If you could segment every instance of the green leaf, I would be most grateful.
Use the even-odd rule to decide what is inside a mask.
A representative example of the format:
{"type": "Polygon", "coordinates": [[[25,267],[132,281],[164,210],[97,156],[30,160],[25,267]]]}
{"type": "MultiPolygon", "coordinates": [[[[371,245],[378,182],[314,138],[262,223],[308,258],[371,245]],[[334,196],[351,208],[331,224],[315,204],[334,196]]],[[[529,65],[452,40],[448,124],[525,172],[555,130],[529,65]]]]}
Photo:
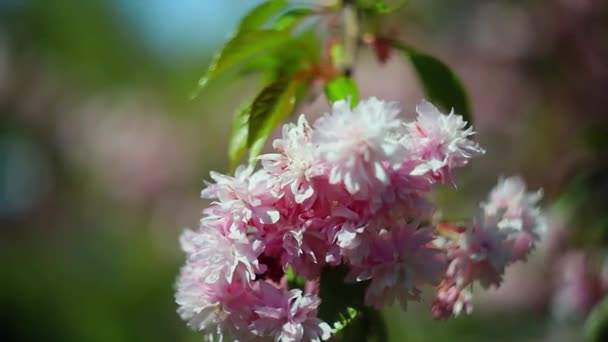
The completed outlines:
{"type": "Polygon", "coordinates": [[[229,148],[228,152],[230,161],[230,174],[236,169],[247,148],[248,126],[251,109],[251,105],[248,104],[235,113],[232,124],[231,132],[229,140],[229,148]]]}
{"type": "Polygon", "coordinates": [[[289,289],[293,289],[295,288],[303,290],[305,286],[305,278],[295,273],[292,266],[290,265],[287,270],[287,279],[288,287],[289,289]]]}
{"type": "Polygon", "coordinates": [[[406,5],[408,1],[407,0],[403,0],[401,1],[397,4],[391,5],[387,5],[385,0],[377,0],[375,6],[377,12],[382,14],[386,14],[391,13],[401,8],[406,5]]]}
{"type": "Polygon", "coordinates": [[[319,308],[319,318],[326,322],[330,323],[343,321],[344,318],[352,315],[349,311],[353,310],[362,311],[364,307],[363,300],[365,291],[369,282],[361,282],[350,284],[343,282],[348,272],[348,268],[344,264],[336,267],[325,267],[322,271],[320,279],[320,292],[321,304],[319,308]]]}
{"type": "Polygon", "coordinates": [[[292,9],[279,16],[272,26],[274,29],[282,31],[283,30],[290,30],[301,22],[309,16],[315,12],[311,9],[303,8],[295,8],[297,9],[292,9]]]}
{"type": "MultiPolygon", "coordinates": [[[[334,325],[334,335],[336,339],[341,341],[364,342],[387,342],[389,338],[386,321],[379,311],[367,306],[355,311],[354,319],[344,315],[344,321],[342,322],[338,322],[338,329],[336,329],[336,325],[334,325]]],[[[355,309],[351,308],[347,308],[347,312],[351,313],[355,309]]]]}
{"type": "Polygon", "coordinates": [[[299,53],[306,63],[318,63],[321,55],[321,43],[317,34],[314,30],[307,30],[294,37],[293,44],[292,48],[300,51],[299,53]]]}
{"type": "Polygon", "coordinates": [[[345,76],[341,76],[325,84],[324,90],[327,98],[330,102],[335,102],[339,100],[350,100],[350,104],[353,108],[357,105],[359,98],[359,94],[357,86],[355,82],[349,77],[345,76]]]}
{"type": "Polygon", "coordinates": [[[594,342],[607,341],[608,339],[608,296],[603,301],[597,304],[587,319],[584,326],[584,332],[586,340],[594,342]]]}
{"type": "Polygon", "coordinates": [[[408,2],[408,0],[403,0],[399,1],[395,0],[390,2],[398,2],[395,4],[388,5],[386,0],[360,0],[356,3],[360,9],[367,10],[371,10],[377,13],[382,14],[388,14],[398,10],[405,6],[408,2]]]}
{"type": "Polygon", "coordinates": [[[304,31],[277,49],[272,53],[259,58],[251,64],[249,70],[258,72],[260,71],[265,72],[268,77],[267,80],[273,80],[291,76],[297,74],[310,67],[310,65],[319,64],[321,45],[316,34],[312,31],[304,31]]]}
{"type": "Polygon", "coordinates": [[[336,322],[332,325],[333,331],[334,329],[334,334],[340,334],[344,329],[345,328],[357,318],[359,314],[359,311],[353,308],[347,306],[346,310],[346,314],[340,314],[340,320],[336,322]]]}
{"type": "Polygon", "coordinates": [[[343,65],[344,65],[346,58],[346,52],[343,45],[341,44],[334,44],[330,49],[330,57],[332,65],[336,66],[343,65]]]}
{"type": "Polygon", "coordinates": [[[249,120],[247,144],[249,148],[249,161],[252,165],[260,153],[268,136],[276,126],[289,116],[295,106],[297,85],[297,80],[293,79],[288,80],[280,79],[265,87],[261,92],[254,100],[251,107],[251,112],[249,120]]]}
{"type": "Polygon", "coordinates": [[[199,91],[207,85],[212,80],[216,78],[220,75],[248,63],[252,61],[258,56],[267,54],[290,40],[291,36],[287,33],[274,30],[263,30],[259,31],[244,32],[238,34],[228,41],[220,53],[215,56],[206,73],[200,80],[198,89],[199,91]]]}
{"type": "Polygon", "coordinates": [[[425,92],[432,102],[441,106],[446,110],[454,109],[457,114],[462,115],[465,120],[472,125],[471,111],[467,95],[462,83],[454,72],[445,64],[436,58],[430,55],[422,53],[404,44],[397,42],[392,42],[392,46],[404,52],[414,67],[417,75],[423,86],[425,92]]]}
{"type": "Polygon", "coordinates": [[[345,283],[344,280],[348,272],[348,268],[345,264],[335,267],[324,267],[320,279],[319,293],[321,300],[319,311],[319,318],[332,326],[337,341],[351,341],[355,342],[362,341],[374,341],[383,342],[387,341],[388,337],[384,320],[378,311],[372,308],[364,306],[364,295],[370,281],[354,283],[345,283]]]}
{"type": "Polygon", "coordinates": [[[268,20],[280,12],[286,5],[286,0],[269,0],[271,1],[266,1],[255,7],[244,16],[239,25],[237,32],[243,32],[260,29],[268,20]]]}

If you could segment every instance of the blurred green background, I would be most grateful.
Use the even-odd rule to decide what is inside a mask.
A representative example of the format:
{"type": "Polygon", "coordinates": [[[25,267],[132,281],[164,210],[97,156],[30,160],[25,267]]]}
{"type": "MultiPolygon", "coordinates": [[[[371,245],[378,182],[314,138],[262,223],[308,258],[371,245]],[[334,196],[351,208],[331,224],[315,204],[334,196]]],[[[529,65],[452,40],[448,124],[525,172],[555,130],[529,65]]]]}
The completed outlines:
{"type": "MultiPolygon", "coordinates": [[[[227,138],[234,105],[257,80],[246,79],[217,86],[193,100],[189,98],[211,58],[244,13],[259,2],[243,0],[0,0],[0,305],[0,341],[201,341],[201,335],[189,331],[176,314],[173,299],[173,283],[183,259],[176,240],[183,228],[196,225],[205,203],[197,197],[209,170],[227,170],[227,138]]],[[[606,157],[608,132],[608,4],[601,0],[508,1],[504,0],[411,0],[406,7],[386,20],[387,29],[444,59],[462,78],[472,100],[477,138],[488,153],[459,174],[458,189],[447,187],[434,194],[445,218],[468,218],[500,175],[522,174],[533,189],[544,187],[549,226],[543,245],[527,265],[512,267],[501,290],[478,291],[475,314],[448,322],[432,322],[428,300],[404,313],[392,308],[386,312],[391,341],[580,341],[583,319],[608,289],[608,271],[603,260],[608,239],[608,182],[606,157]],[[574,282],[562,280],[564,272],[580,271],[571,261],[583,254],[585,270],[574,282]]],[[[424,96],[407,64],[395,57],[380,66],[364,48],[359,54],[355,75],[364,96],[377,96],[401,102],[406,115],[412,115],[415,104],[424,96]]],[[[314,117],[328,107],[321,97],[299,109],[314,117]]],[[[313,0],[293,2],[315,6],[313,0]]]]}

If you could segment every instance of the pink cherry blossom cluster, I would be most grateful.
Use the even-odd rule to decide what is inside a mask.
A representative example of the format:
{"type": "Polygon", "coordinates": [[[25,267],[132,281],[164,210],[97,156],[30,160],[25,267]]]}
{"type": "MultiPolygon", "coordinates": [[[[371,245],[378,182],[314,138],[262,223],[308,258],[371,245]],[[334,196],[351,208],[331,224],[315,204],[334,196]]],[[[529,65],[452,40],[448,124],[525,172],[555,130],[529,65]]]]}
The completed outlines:
{"type": "Polygon", "coordinates": [[[536,240],[539,212],[534,208],[539,196],[527,194],[518,179],[505,179],[494,191],[483,208],[484,215],[470,230],[454,233],[458,238],[440,238],[431,226],[433,207],[426,197],[435,185],[452,182],[453,169],[466,165],[469,159],[485,152],[480,146],[471,140],[472,130],[461,117],[452,113],[445,115],[427,101],[416,107],[418,118],[408,123],[399,117],[400,110],[397,104],[369,97],[352,109],[347,101],[335,102],[330,112],[318,119],[311,127],[303,115],[293,124],[284,125],[281,137],[272,143],[276,153],[259,156],[262,168],[239,167],[233,177],[211,172],[214,182],[202,191],[202,198],[216,199],[205,211],[198,230],[185,232],[180,239],[187,258],[178,281],[176,298],[179,313],[193,328],[215,337],[227,336],[235,340],[254,340],[261,338],[284,341],[316,341],[329,339],[332,328],[316,316],[320,302],[317,283],[323,268],[345,264],[350,270],[345,282],[368,282],[364,303],[379,309],[396,301],[405,308],[409,300],[419,300],[422,285],[440,286],[433,308],[436,316],[445,317],[470,305],[466,288],[476,279],[484,285],[498,284],[505,265],[524,258],[536,240]],[[289,289],[285,280],[288,267],[307,280],[305,290],[289,289]]]}
{"type": "Polygon", "coordinates": [[[448,266],[445,277],[438,289],[432,307],[434,316],[438,318],[446,318],[464,311],[470,313],[472,309],[472,298],[471,289],[474,282],[478,282],[483,288],[500,285],[506,266],[518,261],[524,261],[535,246],[545,225],[545,221],[537,204],[542,196],[541,191],[527,192],[526,186],[522,179],[517,176],[499,180],[498,185],[492,190],[487,201],[481,204],[480,213],[470,228],[456,227],[445,224],[439,225],[437,231],[442,236],[434,241],[447,252],[448,266]]]}

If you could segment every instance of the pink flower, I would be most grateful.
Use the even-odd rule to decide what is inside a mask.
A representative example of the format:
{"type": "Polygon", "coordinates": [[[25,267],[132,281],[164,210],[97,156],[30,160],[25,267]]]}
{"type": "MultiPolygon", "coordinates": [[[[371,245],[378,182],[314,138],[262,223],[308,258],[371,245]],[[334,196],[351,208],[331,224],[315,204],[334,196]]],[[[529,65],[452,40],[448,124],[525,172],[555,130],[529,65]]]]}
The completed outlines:
{"type": "Polygon", "coordinates": [[[203,331],[213,340],[220,339],[226,335],[233,338],[243,334],[247,331],[248,323],[252,313],[250,308],[255,299],[253,293],[240,282],[228,283],[222,279],[214,283],[209,283],[200,278],[200,270],[194,265],[188,264],[182,268],[176,287],[176,302],[179,306],[177,311],[181,318],[187,321],[189,326],[193,329],[203,331]]]}
{"type": "Polygon", "coordinates": [[[207,208],[203,210],[204,216],[200,221],[200,225],[206,227],[217,230],[226,236],[232,239],[237,240],[246,238],[249,230],[249,223],[252,219],[253,211],[243,202],[239,200],[232,200],[227,202],[214,202],[207,208]]]}
{"type": "Polygon", "coordinates": [[[491,191],[487,202],[481,204],[485,218],[486,224],[495,226],[506,234],[510,245],[511,261],[525,260],[530,252],[534,249],[536,243],[540,238],[540,232],[544,230],[545,219],[537,205],[542,196],[542,191],[533,192],[527,192],[526,186],[523,180],[519,177],[511,177],[507,178],[501,178],[498,183],[491,191]]]}
{"type": "Polygon", "coordinates": [[[365,230],[366,224],[361,221],[357,213],[345,207],[340,206],[332,209],[332,218],[328,223],[328,228],[327,232],[329,241],[338,247],[343,250],[343,254],[347,255],[349,251],[356,249],[363,243],[361,235],[365,230]]]}
{"type": "MultiPolygon", "coordinates": [[[[437,230],[442,236],[434,241],[435,245],[445,250],[449,261],[449,265],[442,285],[439,289],[433,303],[433,313],[436,318],[445,318],[459,314],[464,308],[468,313],[472,308],[470,301],[471,294],[468,290],[477,282],[485,288],[492,286],[500,286],[506,267],[517,261],[524,260],[534,247],[534,242],[537,237],[528,231],[501,225],[503,218],[502,214],[507,213],[508,204],[518,200],[518,196],[525,193],[525,186],[519,178],[517,183],[505,185],[505,181],[500,181],[498,186],[492,192],[490,196],[493,206],[481,205],[484,210],[472,228],[457,227],[446,224],[437,225],[437,230]]],[[[522,210],[513,210],[519,214],[522,210]]]]}
{"type": "Polygon", "coordinates": [[[208,187],[201,192],[201,197],[206,198],[218,198],[221,205],[207,212],[210,216],[207,220],[214,222],[219,220],[220,222],[230,216],[238,217],[241,221],[232,221],[235,226],[230,228],[231,232],[240,229],[245,229],[248,222],[258,225],[269,224],[275,224],[280,218],[280,212],[272,206],[278,199],[278,194],[273,190],[274,179],[267,172],[260,170],[253,172],[253,168],[240,166],[235,173],[235,178],[211,171],[210,175],[215,180],[216,184],[208,184],[208,187]]]}
{"type": "Polygon", "coordinates": [[[261,273],[265,270],[259,263],[257,258],[263,250],[263,243],[259,240],[245,238],[237,240],[230,239],[211,227],[201,227],[201,231],[195,232],[188,230],[184,231],[180,239],[182,249],[187,253],[188,261],[193,268],[192,272],[196,272],[200,274],[200,278],[205,282],[210,284],[222,281],[231,283],[238,279],[246,282],[255,279],[257,273],[261,273]]]}
{"type": "Polygon", "coordinates": [[[415,108],[419,116],[415,122],[407,124],[408,134],[402,139],[402,143],[417,156],[421,163],[412,171],[412,175],[419,175],[430,174],[431,178],[436,180],[451,181],[450,171],[457,167],[461,167],[467,164],[468,160],[485,152],[478,144],[467,138],[474,134],[471,127],[465,128],[467,123],[463,120],[462,116],[456,115],[453,111],[448,115],[442,114],[437,108],[427,101],[424,101],[415,108]]]}
{"type": "Polygon", "coordinates": [[[388,222],[430,221],[434,209],[433,204],[423,196],[431,190],[431,184],[426,177],[409,175],[412,169],[411,165],[409,166],[402,165],[399,169],[391,173],[391,181],[390,186],[385,189],[381,195],[383,203],[383,206],[378,215],[382,217],[388,222]]]}
{"type": "Polygon", "coordinates": [[[483,287],[486,288],[492,285],[499,286],[502,280],[502,276],[507,265],[509,264],[511,256],[506,234],[498,229],[494,228],[474,227],[461,235],[457,248],[448,251],[448,257],[452,260],[448,268],[447,275],[455,280],[457,285],[462,288],[476,280],[480,281],[483,287]]]}
{"type": "MultiPolygon", "coordinates": [[[[326,256],[329,246],[323,231],[312,229],[306,226],[302,228],[289,229],[283,236],[283,247],[285,252],[282,258],[283,269],[286,269],[288,265],[292,265],[297,273],[308,278],[314,278],[318,276],[326,262],[326,256]]],[[[312,222],[305,224],[309,226],[312,222]]]]}
{"type": "Polygon", "coordinates": [[[522,178],[518,177],[510,177],[506,178],[501,178],[498,183],[492,190],[487,201],[481,205],[487,217],[496,216],[498,221],[498,227],[502,229],[506,229],[514,231],[525,231],[534,235],[536,240],[539,238],[538,233],[544,228],[544,220],[540,209],[537,205],[542,196],[542,191],[531,192],[527,192],[526,186],[522,178]]]}
{"type": "Polygon", "coordinates": [[[432,309],[433,316],[437,319],[446,319],[453,316],[457,316],[463,311],[467,314],[471,314],[473,309],[472,300],[472,293],[466,289],[462,289],[454,284],[450,283],[445,283],[438,288],[436,295],[433,300],[432,309]]]}
{"type": "Polygon", "coordinates": [[[295,341],[319,341],[329,339],[332,330],[329,325],[316,317],[318,308],[320,301],[318,297],[314,295],[303,295],[301,290],[291,290],[288,292],[277,288],[266,282],[259,282],[259,304],[256,305],[253,310],[257,317],[251,324],[250,328],[253,334],[264,337],[270,338],[275,341],[288,342],[295,341]]]}
{"type": "Polygon", "coordinates": [[[201,191],[201,198],[216,198],[223,202],[226,202],[237,199],[248,198],[248,179],[253,173],[254,169],[250,167],[239,166],[235,172],[235,177],[224,175],[214,171],[210,171],[210,177],[217,183],[207,183],[207,187],[201,191]]]}
{"type": "Polygon", "coordinates": [[[384,163],[391,165],[400,162],[403,150],[398,141],[403,129],[403,123],[398,117],[399,109],[396,103],[382,101],[372,97],[359,103],[352,112],[347,101],[338,101],[333,104],[331,113],[320,118],[314,123],[313,143],[317,145],[316,154],[319,163],[323,163],[329,170],[329,184],[343,184],[350,194],[363,198],[368,197],[368,193],[377,185],[388,184],[389,177],[384,163]]]}
{"type": "Polygon", "coordinates": [[[365,304],[381,308],[398,300],[402,307],[406,308],[408,300],[418,300],[420,293],[419,286],[426,284],[431,285],[438,284],[445,269],[445,263],[439,250],[429,245],[434,238],[428,229],[417,229],[412,224],[394,228],[390,231],[383,230],[371,244],[368,257],[364,259],[361,265],[355,265],[347,278],[359,281],[371,280],[365,295],[365,304]]]}
{"type": "Polygon", "coordinates": [[[287,124],[283,126],[282,139],[276,139],[273,143],[273,147],[280,153],[263,155],[259,157],[265,170],[276,176],[281,188],[289,191],[292,195],[296,203],[301,204],[312,198],[315,193],[312,182],[312,178],[315,172],[315,166],[313,158],[314,148],[311,142],[312,130],[303,114],[298,119],[297,125],[291,124],[287,124]]]}
{"type": "Polygon", "coordinates": [[[526,261],[529,254],[531,253],[535,246],[535,241],[539,238],[531,233],[524,231],[509,234],[509,240],[508,242],[510,246],[510,255],[511,262],[520,261],[526,261]]]}
{"type": "Polygon", "coordinates": [[[273,145],[277,152],[260,156],[262,169],[256,171],[251,167],[239,167],[233,177],[211,172],[214,182],[201,192],[201,197],[216,199],[204,212],[199,231],[185,231],[181,238],[182,249],[187,253],[187,260],[178,281],[176,298],[181,316],[193,327],[215,337],[237,340],[316,341],[329,339],[332,328],[317,318],[319,277],[324,267],[343,264],[351,269],[346,281],[366,282],[365,304],[379,309],[396,301],[405,309],[409,300],[419,300],[422,285],[438,285],[443,278],[432,306],[435,317],[449,317],[472,309],[470,289],[475,281],[486,287],[499,284],[506,267],[515,260],[524,260],[534,246],[540,214],[536,206],[537,198],[526,193],[525,187],[516,182],[504,181],[493,191],[480,219],[470,228],[442,229],[440,224],[437,231],[446,235],[442,241],[420,223],[432,221],[433,208],[426,195],[437,182],[450,180],[453,168],[465,165],[470,158],[484,151],[468,138],[473,132],[459,116],[442,114],[429,103],[423,102],[417,109],[419,116],[416,122],[406,123],[399,119],[397,105],[370,97],[351,110],[347,101],[333,103],[332,111],[315,122],[313,131],[303,115],[297,123],[284,125],[282,137],[274,141],[273,145]],[[307,291],[287,290],[287,269],[304,278],[307,291]]]}

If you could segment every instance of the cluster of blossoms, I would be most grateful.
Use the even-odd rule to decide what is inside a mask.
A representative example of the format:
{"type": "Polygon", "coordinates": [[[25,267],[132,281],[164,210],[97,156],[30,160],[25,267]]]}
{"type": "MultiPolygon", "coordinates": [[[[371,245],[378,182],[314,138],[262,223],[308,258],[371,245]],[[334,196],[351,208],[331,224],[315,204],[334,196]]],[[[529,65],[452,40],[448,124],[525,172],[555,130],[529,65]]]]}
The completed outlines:
{"type": "Polygon", "coordinates": [[[461,116],[441,113],[431,103],[423,102],[416,108],[418,118],[408,123],[399,117],[398,104],[369,98],[352,109],[347,101],[335,102],[331,111],[311,125],[301,115],[296,124],[284,125],[281,139],[274,140],[273,146],[277,153],[259,156],[262,168],[239,167],[233,177],[211,172],[214,182],[202,191],[202,197],[216,200],[205,211],[198,230],[185,232],[180,241],[188,259],[178,280],[176,297],[179,313],[193,329],[201,330],[215,338],[225,336],[235,340],[317,341],[329,339],[332,328],[317,317],[320,302],[317,283],[322,269],[343,264],[350,270],[344,282],[367,282],[364,304],[378,308],[397,302],[405,308],[410,300],[419,300],[423,284],[438,288],[432,311],[438,317],[450,316],[470,307],[468,287],[477,279],[485,286],[499,283],[505,266],[526,256],[538,238],[540,215],[535,205],[540,196],[528,194],[520,181],[514,178],[503,180],[482,207],[483,215],[469,228],[431,228],[433,208],[426,196],[435,185],[452,182],[453,171],[484,151],[469,138],[473,133],[461,116]],[[289,289],[285,280],[288,267],[307,280],[304,289],[289,289]]]}
{"type": "Polygon", "coordinates": [[[435,318],[446,318],[464,311],[470,313],[472,309],[472,286],[476,281],[484,288],[500,285],[506,267],[518,261],[525,261],[539,239],[541,231],[545,228],[545,220],[537,204],[542,196],[542,191],[528,192],[522,179],[517,176],[499,180],[498,185],[491,191],[487,202],[481,204],[480,212],[470,227],[457,227],[446,224],[439,224],[436,231],[440,237],[433,242],[446,251],[448,265],[445,276],[438,289],[432,308],[435,318]]]}

